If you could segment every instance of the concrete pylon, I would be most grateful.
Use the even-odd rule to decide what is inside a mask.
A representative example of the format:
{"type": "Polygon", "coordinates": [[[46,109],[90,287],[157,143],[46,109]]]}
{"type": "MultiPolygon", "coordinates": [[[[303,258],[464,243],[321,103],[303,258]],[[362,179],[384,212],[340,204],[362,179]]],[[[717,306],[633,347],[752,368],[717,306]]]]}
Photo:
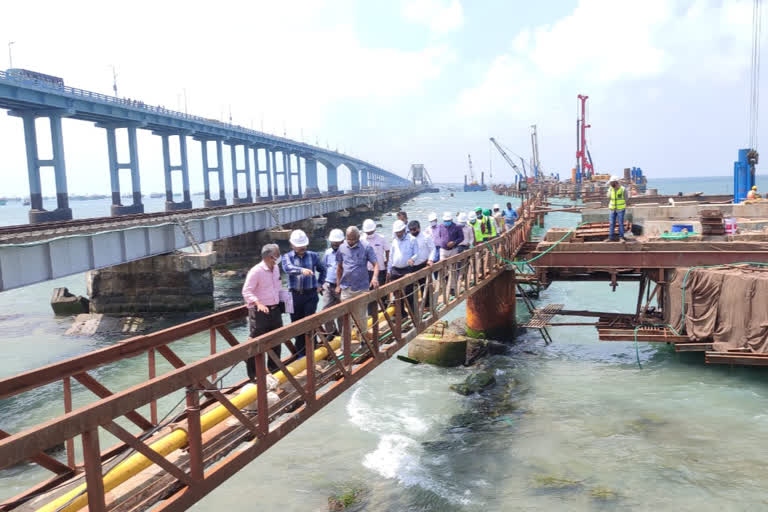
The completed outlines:
{"type": "Polygon", "coordinates": [[[469,297],[466,304],[467,326],[467,334],[473,337],[500,340],[510,340],[514,337],[516,322],[516,295],[515,274],[514,270],[506,270],[500,274],[488,284],[469,297]]]}

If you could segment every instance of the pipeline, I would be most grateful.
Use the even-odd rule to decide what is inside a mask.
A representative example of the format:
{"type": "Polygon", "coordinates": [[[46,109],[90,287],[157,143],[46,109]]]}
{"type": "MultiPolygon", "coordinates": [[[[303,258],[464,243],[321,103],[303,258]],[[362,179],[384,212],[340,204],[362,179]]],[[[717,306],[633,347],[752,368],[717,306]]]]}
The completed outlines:
{"type": "MultiPolygon", "coordinates": [[[[151,460],[139,453],[135,453],[117,465],[103,476],[103,485],[105,494],[154,464],[151,460]]],[[[82,484],[69,492],[38,509],[38,512],[75,512],[88,504],[87,484],[82,484]]],[[[183,429],[178,428],[149,445],[150,449],[165,457],[188,444],[187,432],[183,429]]],[[[229,418],[231,414],[222,404],[200,416],[201,432],[207,431],[229,418]]],[[[231,403],[240,410],[258,399],[258,391],[257,386],[252,386],[230,399],[231,403]]],[[[306,358],[302,358],[286,366],[287,369],[294,377],[306,369],[306,358]]],[[[320,347],[314,351],[315,361],[324,359],[329,356],[325,347],[320,347]]],[[[336,336],[328,343],[335,352],[341,345],[341,336],[336,336]]],[[[287,378],[281,370],[273,374],[280,384],[286,383],[287,378]]],[[[390,316],[394,314],[394,306],[390,306],[386,311],[390,316]]],[[[378,317],[379,322],[385,318],[381,312],[378,317]]],[[[368,327],[372,327],[372,319],[368,318],[368,327]]]]}

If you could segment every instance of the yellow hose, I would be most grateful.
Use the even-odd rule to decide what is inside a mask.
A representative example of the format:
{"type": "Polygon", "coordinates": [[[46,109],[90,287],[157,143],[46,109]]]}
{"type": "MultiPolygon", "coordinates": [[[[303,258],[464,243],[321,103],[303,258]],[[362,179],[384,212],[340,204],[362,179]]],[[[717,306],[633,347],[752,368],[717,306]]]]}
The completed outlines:
{"type": "MultiPolygon", "coordinates": [[[[109,471],[103,478],[103,485],[105,494],[154,464],[151,460],[139,453],[135,453],[109,471]]],[[[37,512],[75,512],[88,504],[88,495],[86,491],[86,484],[82,484],[69,492],[40,508],[37,512]]],[[[187,432],[179,427],[148,446],[151,449],[164,457],[187,445],[187,432]]],[[[231,414],[222,404],[200,416],[201,431],[205,432],[227,419],[231,414]]],[[[257,387],[253,385],[229,400],[240,410],[257,399],[257,387]]],[[[306,369],[306,358],[302,358],[286,366],[291,375],[297,375],[306,369]]],[[[325,359],[329,355],[325,347],[320,347],[314,351],[315,361],[325,359]]],[[[341,345],[341,338],[337,335],[329,344],[335,352],[341,345]]],[[[288,380],[281,370],[272,375],[282,384],[288,380]]],[[[394,306],[387,309],[389,316],[394,315],[394,306]]],[[[368,319],[368,327],[372,327],[372,319],[368,319]]],[[[384,318],[381,312],[377,320],[380,321],[384,318]]]]}

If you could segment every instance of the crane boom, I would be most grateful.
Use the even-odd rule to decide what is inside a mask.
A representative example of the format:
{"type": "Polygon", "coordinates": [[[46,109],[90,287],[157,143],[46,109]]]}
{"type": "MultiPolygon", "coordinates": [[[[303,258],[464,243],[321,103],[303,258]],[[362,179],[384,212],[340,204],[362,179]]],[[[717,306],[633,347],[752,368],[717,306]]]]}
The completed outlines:
{"type": "Polygon", "coordinates": [[[471,183],[475,183],[475,178],[472,165],[471,154],[468,154],[468,163],[469,169],[470,181],[471,183]]]}
{"type": "Polygon", "coordinates": [[[521,173],[519,168],[504,150],[498,143],[494,137],[490,137],[489,141],[494,145],[501,155],[505,160],[513,169],[518,175],[524,178],[527,178],[527,175],[524,169],[521,173]]]}

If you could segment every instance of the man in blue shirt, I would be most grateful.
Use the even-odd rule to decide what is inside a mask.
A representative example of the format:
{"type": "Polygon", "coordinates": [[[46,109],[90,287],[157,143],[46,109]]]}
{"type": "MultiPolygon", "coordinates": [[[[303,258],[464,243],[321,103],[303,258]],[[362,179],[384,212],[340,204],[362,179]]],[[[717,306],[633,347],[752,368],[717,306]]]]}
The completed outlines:
{"type": "MultiPolygon", "coordinates": [[[[317,252],[307,250],[309,243],[308,236],[301,230],[294,230],[290,236],[292,250],[282,256],[282,269],[288,276],[289,289],[292,295],[294,313],[290,314],[292,323],[316,312],[319,299],[318,294],[323,294],[323,286],[326,276],[326,267],[317,252]]],[[[305,354],[305,337],[302,333],[295,338],[296,356],[299,357],[305,354]]]]}
{"type": "Polygon", "coordinates": [[[511,202],[506,202],[506,209],[502,213],[504,220],[505,231],[511,230],[515,223],[518,219],[518,215],[516,211],[512,207],[511,202]]]}
{"type": "MultiPolygon", "coordinates": [[[[337,266],[337,293],[340,293],[342,302],[363,294],[371,289],[379,286],[378,278],[379,270],[378,261],[372,248],[361,242],[359,229],[355,226],[348,226],[346,233],[346,240],[339,248],[336,254],[337,266]],[[367,263],[371,263],[373,267],[373,275],[369,282],[367,263]]],[[[352,312],[363,329],[367,329],[366,303],[361,306],[355,308],[352,312]]]]}
{"type": "MultiPolygon", "coordinates": [[[[323,261],[327,270],[326,279],[323,288],[323,298],[322,311],[340,303],[341,301],[341,295],[336,291],[337,283],[337,264],[336,255],[340,246],[346,237],[341,229],[333,229],[330,233],[328,239],[330,246],[325,252],[323,256],[323,261]]],[[[341,320],[335,322],[330,322],[325,326],[326,336],[333,336],[341,333],[341,320]]]]}

